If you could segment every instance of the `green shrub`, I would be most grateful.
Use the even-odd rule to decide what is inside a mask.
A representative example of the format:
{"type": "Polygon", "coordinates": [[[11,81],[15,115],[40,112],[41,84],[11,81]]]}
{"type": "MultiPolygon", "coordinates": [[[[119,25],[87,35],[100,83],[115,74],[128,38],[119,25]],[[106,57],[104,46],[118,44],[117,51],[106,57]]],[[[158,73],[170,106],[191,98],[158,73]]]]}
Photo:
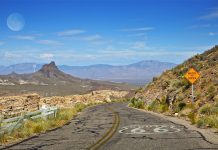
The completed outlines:
{"type": "Polygon", "coordinates": [[[201,79],[201,83],[200,86],[202,90],[207,84],[208,83],[206,79],[204,78],[201,79]]]}
{"type": "Polygon", "coordinates": [[[213,100],[213,99],[215,95],[215,93],[209,93],[207,96],[208,100],[213,100]]]}
{"type": "Polygon", "coordinates": [[[199,111],[200,111],[200,115],[201,114],[211,115],[210,114],[211,105],[207,104],[203,106],[202,106],[199,111]]]}
{"type": "Polygon", "coordinates": [[[181,85],[183,89],[183,91],[187,90],[190,86],[190,84],[187,79],[183,78],[182,80],[181,78],[181,85]]]}
{"type": "Polygon", "coordinates": [[[79,112],[83,110],[86,106],[85,104],[81,103],[77,103],[74,107],[76,110],[77,111],[79,112]]]}
{"type": "Polygon", "coordinates": [[[199,110],[201,114],[208,115],[217,115],[218,113],[218,108],[217,104],[213,105],[209,104],[206,104],[199,109],[199,110]]]}
{"type": "Polygon", "coordinates": [[[189,108],[193,110],[195,109],[195,105],[192,103],[188,103],[187,105],[186,103],[186,108],[189,108]]]}
{"type": "Polygon", "coordinates": [[[187,105],[185,104],[187,103],[181,102],[178,103],[178,102],[174,104],[173,109],[173,113],[177,113],[184,109],[187,105]]]}
{"type": "Polygon", "coordinates": [[[44,129],[43,124],[38,124],[36,125],[35,125],[33,129],[33,133],[39,133],[43,131],[44,131],[44,129]]]}
{"type": "Polygon", "coordinates": [[[152,101],[148,106],[148,110],[150,111],[152,111],[156,110],[157,106],[158,105],[159,105],[157,100],[152,101]]]}
{"type": "Polygon", "coordinates": [[[67,109],[66,109],[59,111],[57,114],[57,118],[61,120],[68,120],[72,117],[73,113],[73,112],[67,109]]]}
{"type": "Polygon", "coordinates": [[[161,113],[165,112],[169,110],[169,106],[165,104],[161,104],[159,107],[158,112],[162,112],[161,113]]]}
{"type": "Polygon", "coordinates": [[[183,101],[184,99],[184,95],[181,94],[177,96],[176,101],[183,101]]]}
{"type": "Polygon", "coordinates": [[[211,115],[209,116],[205,116],[200,118],[196,123],[198,127],[213,127],[218,128],[218,116],[216,115],[211,115]]]}
{"type": "Polygon", "coordinates": [[[150,111],[153,111],[162,113],[168,111],[169,109],[169,107],[167,103],[166,102],[166,98],[163,98],[160,100],[157,99],[153,101],[148,105],[147,109],[150,111]]]}
{"type": "Polygon", "coordinates": [[[195,112],[191,112],[188,114],[188,118],[189,118],[191,123],[194,124],[195,124],[197,119],[196,116],[197,116],[195,112]]]}
{"type": "Polygon", "coordinates": [[[215,88],[212,84],[208,89],[209,90],[206,92],[211,93],[215,92],[215,88]]]}
{"type": "Polygon", "coordinates": [[[196,124],[198,128],[206,126],[205,125],[205,121],[203,119],[199,119],[196,123],[196,124]]]}
{"type": "Polygon", "coordinates": [[[132,98],[130,101],[129,106],[132,107],[139,108],[140,109],[144,109],[144,105],[145,105],[143,100],[139,100],[135,98],[132,98]]]}
{"type": "Polygon", "coordinates": [[[216,94],[216,90],[214,86],[212,84],[208,89],[207,93],[207,97],[209,100],[213,100],[213,98],[214,98],[216,94]]]}
{"type": "Polygon", "coordinates": [[[182,102],[181,101],[178,105],[180,111],[184,108],[186,107],[186,103],[182,102]]]}

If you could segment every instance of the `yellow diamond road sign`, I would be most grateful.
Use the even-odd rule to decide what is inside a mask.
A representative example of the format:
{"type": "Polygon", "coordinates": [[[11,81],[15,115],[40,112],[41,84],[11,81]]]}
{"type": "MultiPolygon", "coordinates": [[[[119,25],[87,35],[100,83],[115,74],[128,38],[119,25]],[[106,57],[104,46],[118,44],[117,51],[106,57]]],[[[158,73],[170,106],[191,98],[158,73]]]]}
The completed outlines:
{"type": "Polygon", "coordinates": [[[189,82],[193,84],[200,76],[200,74],[193,68],[191,68],[186,72],[185,77],[189,82]]]}

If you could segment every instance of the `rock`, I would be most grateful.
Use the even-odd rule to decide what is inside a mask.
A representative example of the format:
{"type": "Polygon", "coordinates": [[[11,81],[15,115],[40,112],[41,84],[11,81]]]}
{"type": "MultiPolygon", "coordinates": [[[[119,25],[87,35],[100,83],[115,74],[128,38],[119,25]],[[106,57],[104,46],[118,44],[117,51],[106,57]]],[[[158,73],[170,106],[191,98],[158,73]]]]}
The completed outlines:
{"type": "Polygon", "coordinates": [[[40,97],[38,94],[28,94],[30,95],[13,96],[4,97],[0,97],[0,115],[4,117],[17,116],[22,114],[23,113],[34,111],[39,109],[39,105],[40,97]]]}
{"type": "Polygon", "coordinates": [[[106,102],[111,102],[111,100],[109,96],[108,96],[105,98],[106,102]]]}
{"type": "Polygon", "coordinates": [[[63,97],[59,96],[48,97],[40,98],[40,96],[36,94],[32,94],[26,95],[16,96],[0,97],[0,116],[7,117],[17,116],[22,114],[28,112],[39,110],[39,108],[41,108],[47,106],[67,107],[71,107],[78,103],[82,103],[87,104],[92,102],[96,103],[100,103],[105,101],[107,102],[111,102],[111,99],[118,99],[123,98],[129,93],[125,91],[101,90],[99,91],[94,91],[90,93],[82,95],[72,95],[63,97]]]}
{"type": "Polygon", "coordinates": [[[87,104],[91,102],[98,103],[105,102],[103,101],[110,102],[111,102],[112,99],[118,99],[123,98],[129,93],[126,91],[122,91],[104,90],[100,90],[98,91],[94,91],[90,93],[82,95],[74,95],[62,97],[54,96],[56,97],[50,97],[42,98],[40,101],[40,106],[45,105],[63,107],[71,107],[77,103],[82,103],[87,104]]]}

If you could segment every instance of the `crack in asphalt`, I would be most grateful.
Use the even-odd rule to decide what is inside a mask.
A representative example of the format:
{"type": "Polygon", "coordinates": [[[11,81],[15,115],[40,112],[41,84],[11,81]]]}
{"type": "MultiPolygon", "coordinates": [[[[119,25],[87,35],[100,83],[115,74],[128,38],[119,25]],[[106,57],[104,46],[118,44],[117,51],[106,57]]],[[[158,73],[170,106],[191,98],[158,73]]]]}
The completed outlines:
{"type": "MultiPolygon", "coordinates": [[[[164,124],[170,126],[172,125],[180,129],[180,132],[173,133],[169,134],[165,133],[156,133],[151,135],[135,134],[123,134],[116,131],[113,135],[110,135],[110,138],[98,149],[107,150],[132,150],[134,149],[139,150],[143,149],[154,150],[205,150],[212,149],[210,150],[218,149],[217,145],[210,142],[199,132],[194,130],[189,130],[186,126],[179,124],[173,122],[150,114],[126,107],[126,103],[113,103],[109,104],[98,105],[88,108],[86,108],[83,112],[76,116],[69,123],[62,127],[52,131],[36,136],[12,146],[7,148],[10,150],[65,150],[71,150],[86,149],[95,143],[104,136],[107,131],[111,129],[114,125],[114,114],[118,114],[120,116],[120,120],[119,127],[117,124],[117,129],[120,130],[124,127],[133,125],[137,126],[144,125],[162,125],[164,124]],[[113,112],[107,110],[108,107],[113,108],[113,112]]],[[[144,131],[153,131],[153,127],[152,129],[146,130],[144,131]]],[[[131,132],[132,129],[128,130],[131,132]]]]}

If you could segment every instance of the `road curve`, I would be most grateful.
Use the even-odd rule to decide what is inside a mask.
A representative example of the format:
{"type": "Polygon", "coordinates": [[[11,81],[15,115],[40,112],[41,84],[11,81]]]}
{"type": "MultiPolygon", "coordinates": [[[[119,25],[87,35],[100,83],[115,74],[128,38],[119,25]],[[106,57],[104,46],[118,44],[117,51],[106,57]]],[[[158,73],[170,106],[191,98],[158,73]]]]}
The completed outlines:
{"type": "Polygon", "coordinates": [[[30,139],[16,145],[6,148],[12,150],[75,150],[89,149],[112,150],[144,150],[205,150],[214,149],[218,150],[218,145],[210,143],[197,131],[187,129],[186,127],[178,124],[175,124],[162,118],[140,111],[126,107],[126,103],[112,103],[108,104],[103,104],[87,108],[65,126],[54,131],[49,132],[30,139]]]}

